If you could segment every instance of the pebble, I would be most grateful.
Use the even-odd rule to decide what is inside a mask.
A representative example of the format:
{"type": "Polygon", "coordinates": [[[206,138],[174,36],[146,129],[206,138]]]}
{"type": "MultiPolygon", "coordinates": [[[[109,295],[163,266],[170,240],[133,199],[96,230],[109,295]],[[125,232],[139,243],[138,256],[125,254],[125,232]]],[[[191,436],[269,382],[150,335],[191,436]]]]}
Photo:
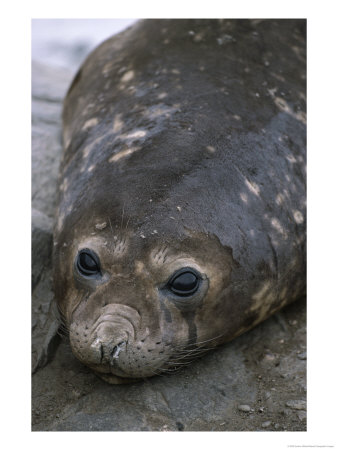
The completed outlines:
{"type": "Polygon", "coordinates": [[[71,393],[72,397],[73,397],[77,399],[79,399],[81,397],[81,393],[78,391],[74,389],[73,389],[71,393]]]}
{"type": "Polygon", "coordinates": [[[180,422],[176,422],[177,429],[180,431],[183,431],[184,429],[184,425],[180,422]]]}
{"type": "Polygon", "coordinates": [[[308,353],[304,352],[297,355],[298,360],[299,359],[302,360],[306,360],[307,358],[307,354],[308,353]]]}
{"type": "Polygon", "coordinates": [[[270,426],[271,425],[271,421],[266,421],[264,422],[263,422],[261,426],[263,427],[261,428],[266,428],[270,426]]]}
{"type": "Polygon", "coordinates": [[[297,414],[299,420],[302,421],[306,419],[307,415],[305,411],[299,411],[297,414]]]}
{"type": "Polygon", "coordinates": [[[270,361],[274,361],[275,359],[275,355],[271,353],[267,353],[264,355],[263,362],[264,360],[268,362],[270,361]]]}
{"type": "Polygon", "coordinates": [[[250,412],[251,409],[249,405],[239,405],[238,408],[238,410],[245,412],[250,412]]]}
{"type": "Polygon", "coordinates": [[[264,395],[266,401],[267,400],[271,397],[271,392],[267,391],[264,395]]]}
{"type": "Polygon", "coordinates": [[[304,400],[290,400],[286,402],[286,406],[292,409],[297,410],[306,410],[306,401],[304,400]]]}

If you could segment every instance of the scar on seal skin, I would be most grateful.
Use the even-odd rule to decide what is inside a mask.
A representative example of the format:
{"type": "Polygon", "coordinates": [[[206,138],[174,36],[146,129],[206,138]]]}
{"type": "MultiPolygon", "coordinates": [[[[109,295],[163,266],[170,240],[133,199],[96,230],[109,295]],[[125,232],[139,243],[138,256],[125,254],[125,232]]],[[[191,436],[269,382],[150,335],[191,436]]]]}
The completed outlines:
{"type": "Polygon", "coordinates": [[[89,55],[73,81],[64,102],[63,119],[64,152],[60,172],[60,197],[54,237],[55,296],[75,356],[109,383],[121,383],[174,371],[211,349],[245,332],[284,306],[305,294],[306,228],[305,25],[305,20],[143,20],[103,43],[89,55]]]}

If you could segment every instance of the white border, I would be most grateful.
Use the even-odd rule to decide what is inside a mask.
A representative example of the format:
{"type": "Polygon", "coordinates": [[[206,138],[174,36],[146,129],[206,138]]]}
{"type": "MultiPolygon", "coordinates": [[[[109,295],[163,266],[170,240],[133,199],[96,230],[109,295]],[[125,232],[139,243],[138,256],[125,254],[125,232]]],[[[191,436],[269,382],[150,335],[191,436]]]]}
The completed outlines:
{"type": "Polygon", "coordinates": [[[55,2],[36,1],[7,3],[7,10],[2,12],[1,84],[4,97],[1,108],[2,138],[2,173],[1,182],[2,204],[1,235],[3,239],[1,264],[2,284],[2,384],[5,391],[2,398],[3,424],[2,441],[11,447],[58,448],[99,448],[102,444],[109,447],[164,449],[177,445],[181,448],[194,445],[213,446],[230,449],[254,448],[283,449],[290,445],[336,445],[337,389],[336,352],[337,306],[337,290],[335,284],[337,276],[337,182],[337,87],[336,15],[333,1],[322,1],[313,6],[310,1],[290,1],[276,2],[268,1],[204,2],[172,1],[159,7],[159,2],[134,1],[124,2],[89,1],[74,2],[59,0],[55,2]],[[308,18],[308,79],[309,95],[308,146],[309,166],[308,189],[309,208],[308,213],[309,251],[308,274],[309,285],[308,340],[308,366],[309,416],[307,432],[296,432],[148,433],[68,433],[31,433],[30,428],[30,320],[30,158],[30,24],[31,18],[143,18],[178,17],[271,18],[308,18]]]}

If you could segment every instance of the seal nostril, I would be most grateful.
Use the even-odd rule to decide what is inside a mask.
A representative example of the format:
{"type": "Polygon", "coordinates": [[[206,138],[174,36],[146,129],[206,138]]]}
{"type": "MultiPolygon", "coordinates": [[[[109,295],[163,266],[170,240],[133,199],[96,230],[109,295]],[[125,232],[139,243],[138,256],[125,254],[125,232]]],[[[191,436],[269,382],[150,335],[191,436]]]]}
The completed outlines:
{"type": "Polygon", "coordinates": [[[100,342],[100,351],[101,363],[102,363],[104,355],[103,346],[100,342]]]}
{"type": "Polygon", "coordinates": [[[126,344],[125,341],[123,341],[121,342],[115,346],[114,347],[110,354],[111,358],[113,359],[117,359],[119,356],[119,354],[122,349],[125,345],[126,344]]]}

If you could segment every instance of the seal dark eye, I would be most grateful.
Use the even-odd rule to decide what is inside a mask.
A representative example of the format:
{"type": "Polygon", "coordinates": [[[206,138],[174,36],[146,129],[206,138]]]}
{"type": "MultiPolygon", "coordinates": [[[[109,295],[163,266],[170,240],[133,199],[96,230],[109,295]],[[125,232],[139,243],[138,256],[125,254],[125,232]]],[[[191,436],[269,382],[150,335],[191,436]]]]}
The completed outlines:
{"type": "Polygon", "coordinates": [[[77,267],[79,271],[82,275],[88,276],[95,275],[99,273],[100,273],[100,265],[98,256],[91,250],[89,249],[84,249],[79,252],[77,259],[77,267]]]}
{"type": "Polygon", "coordinates": [[[169,289],[175,294],[181,296],[187,296],[191,295],[196,292],[199,286],[200,279],[198,275],[194,270],[189,268],[185,268],[180,270],[181,271],[176,272],[170,280],[168,284],[169,289]]]}

